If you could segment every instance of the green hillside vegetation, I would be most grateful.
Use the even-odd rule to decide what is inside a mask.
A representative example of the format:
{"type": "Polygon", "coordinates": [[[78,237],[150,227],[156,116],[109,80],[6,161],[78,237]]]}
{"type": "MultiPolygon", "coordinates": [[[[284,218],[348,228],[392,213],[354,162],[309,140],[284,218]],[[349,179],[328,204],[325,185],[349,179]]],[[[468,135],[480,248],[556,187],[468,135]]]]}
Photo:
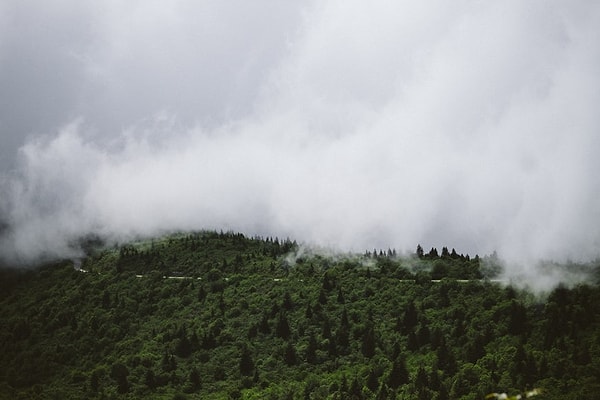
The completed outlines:
{"type": "Polygon", "coordinates": [[[490,392],[517,394],[536,387],[543,390],[535,399],[588,399],[600,397],[600,288],[595,284],[556,288],[544,298],[488,280],[497,272],[497,265],[483,259],[461,255],[447,249],[424,252],[419,245],[415,256],[399,257],[394,250],[372,251],[357,256],[334,257],[298,252],[298,244],[289,240],[249,238],[233,233],[201,232],[175,235],[108,248],[90,249],[78,272],[70,260],[28,271],[2,270],[0,282],[0,398],[15,399],[97,398],[106,399],[483,399],[490,392]]]}

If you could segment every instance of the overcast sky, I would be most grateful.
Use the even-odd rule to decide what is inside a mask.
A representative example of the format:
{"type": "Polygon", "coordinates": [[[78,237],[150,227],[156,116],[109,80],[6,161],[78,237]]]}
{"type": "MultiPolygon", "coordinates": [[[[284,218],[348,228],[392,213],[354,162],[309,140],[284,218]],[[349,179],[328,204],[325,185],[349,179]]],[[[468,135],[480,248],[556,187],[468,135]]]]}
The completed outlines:
{"type": "Polygon", "coordinates": [[[6,227],[0,245],[4,259],[30,260],[41,255],[69,255],[69,241],[91,231],[114,237],[182,229],[220,229],[280,237],[358,251],[375,247],[412,251],[417,245],[456,248],[457,252],[487,254],[495,250],[508,259],[589,259],[600,255],[600,3],[596,1],[315,1],[105,1],[101,2],[11,0],[0,2],[0,207],[6,227]]]}

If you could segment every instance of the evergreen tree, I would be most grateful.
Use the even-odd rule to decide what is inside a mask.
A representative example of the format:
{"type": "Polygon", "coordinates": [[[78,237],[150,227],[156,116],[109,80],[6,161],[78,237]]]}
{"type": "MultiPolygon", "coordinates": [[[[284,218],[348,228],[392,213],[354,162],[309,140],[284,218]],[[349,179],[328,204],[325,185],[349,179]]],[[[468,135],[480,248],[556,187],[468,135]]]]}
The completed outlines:
{"type": "Polygon", "coordinates": [[[102,306],[104,309],[108,309],[111,307],[110,292],[109,294],[108,290],[104,290],[103,295],[102,302],[102,306]]]}
{"type": "Polygon", "coordinates": [[[430,343],[430,331],[428,325],[426,321],[422,321],[416,334],[417,336],[418,343],[419,347],[425,346],[426,345],[430,343]]]}
{"type": "Polygon", "coordinates": [[[201,381],[200,374],[197,368],[193,367],[190,372],[189,377],[189,381],[191,389],[194,392],[198,391],[201,387],[201,381]]]}
{"type": "Polygon", "coordinates": [[[372,358],[375,354],[376,348],[376,342],[374,330],[372,326],[369,326],[363,335],[361,350],[363,355],[368,358],[372,358]]]}
{"type": "Polygon", "coordinates": [[[428,394],[427,391],[429,384],[427,373],[423,367],[424,366],[420,366],[417,371],[414,383],[416,391],[419,395],[419,399],[426,398],[428,394]]]}
{"type": "Polygon", "coordinates": [[[175,369],[176,365],[173,356],[166,351],[165,351],[162,358],[161,365],[161,369],[165,372],[169,372],[175,369]]]}
{"type": "Polygon", "coordinates": [[[329,339],[331,336],[331,328],[330,323],[328,318],[325,318],[323,322],[322,331],[321,335],[322,335],[323,338],[329,339]]]}
{"type": "Polygon", "coordinates": [[[360,385],[357,377],[355,376],[352,381],[349,391],[349,398],[352,399],[360,400],[364,399],[364,398],[361,385],[360,385]]]}
{"type": "Polygon", "coordinates": [[[349,328],[349,321],[347,311],[345,307],[342,312],[341,318],[340,321],[340,326],[345,326],[343,327],[349,328]]]}
{"type": "Polygon", "coordinates": [[[336,336],[332,336],[329,338],[327,350],[330,357],[330,358],[334,358],[337,357],[338,353],[337,347],[336,336]]]}
{"type": "Polygon", "coordinates": [[[387,400],[389,397],[389,389],[387,385],[383,382],[382,382],[376,395],[375,400],[387,400]]]}
{"type": "Polygon", "coordinates": [[[306,348],[305,354],[305,358],[308,363],[311,364],[316,364],[317,362],[317,353],[316,353],[318,345],[314,335],[312,333],[310,336],[309,334],[308,344],[306,348]]]}
{"type": "Polygon", "coordinates": [[[402,325],[401,332],[406,334],[412,331],[417,324],[418,320],[418,316],[416,308],[414,302],[410,301],[405,310],[404,315],[402,321],[402,325]]]}
{"type": "Polygon", "coordinates": [[[527,325],[527,317],[525,307],[520,303],[513,299],[511,303],[508,328],[510,333],[514,335],[520,335],[526,331],[527,325]]]}
{"type": "Polygon", "coordinates": [[[240,372],[242,376],[252,376],[254,369],[254,361],[251,352],[248,347],[244,345],[242,348],[240,357],[239,368],[240,372]]]}
{"type": "Polygon", "coordinates": [[[202,303],[206,298],[207,294],[203,284],[201,285],[198,290],[198,294],[197,295],[198,301],[202,303]]]}
{"type": "Polygon", "coordinates": [[[456,259],[461,258],[463,257],[459,256],[454,248],[452,248],[451,255],[450,253],[451,258],[456,259]]]}
{"type": "Polygon", "coordinates": [[[345,353],[347,351],[350,344],[350,338],[349,340],[350,335],[349,328],[345,325],[340,325],[340,326],[336,332],[335,340],[337,345],[337,348],[341,351],[345,353]]]}
{"type": "Polygon", "coordinates": [[[485,355],[485,339],[482,334],[478,334],[468,342],[466,354],[466,359],[468,362],[475,363],[482,357],[485,355]]]}
{"type": "Polygon", "coordinates": [[[456,361],[451,351],[447,345],[444,337],[442,336],[439,347],[436,352],[437,358],[437,362],[440,369],[445,372],[447,376],[453,376],[456,372],[456,361]]]}
{"type": "Polygon", "coordinates": [[[144,383],[148,388],[153,389],[156,387],[156,380],[154,371],[151,369],[147,369],[145,375],[144,383]]]}
{"type": "Polygon", "coordinates": [[[324,289],[321,289],[318,298],[318,303],[322,305],[328,304],[327,303],[328,300],[327,293],[324,289]]]}
{"type": "Polygon", "coordinates": [[[442,384],[439,389],[438,394],[436,398],[436,400],[450,400],[450,397],[447,389],[445,385],[443,384],[442,384]]]}
{"type": "Polygon", "coordinates": [[[327,272],[323,275],[322,288],[322,289],[328,292],[335,287],[334,283],[327,272]]]}
{"type": "Polygon", "coordinates": [[[93,392],[98,392],[98,391],[100,387],[100,383],[101,377],[105,374],[105,370],[100,368],[96,368],[92,373],[90,377],[90,387],[93,392]]]}
{"type": "Polygon", "coordinates": [[[368,374],[365,385],[371,392],[376,393],[377,390],[379,386],[379,376],[375,369],[371,367],[368,374]]]}
{"type": "Polygon", "coordinates": [[[117,393],[122,394],[129,392],[129,383],[127,378],[129,374],[129,371],[125,365],[121,363],[116,363],[112,365],[110,377],[116,381],[117,385],[117,393]]]}
{"type": "Polygon", "coordinates": [[[290,337],[291,333],[291,330],[286,316],[284,312],[280,312],[279,315],[276,326],[276,336],[286,340],[290,337]]]}
{"type": "Polygon", "coordinates": [[[450,254],[448,248],[444,246],[442,249],[442,252],[441,257],[444,258],[449,258],[450,256],[450,254]]]}
{"type": "Polygon", "coordinates": [[[407,349],[412,352],[414,352],[418,350],[419,346],[418,340],[416,335],[414,331],[410,331],[407,337],[407,349]]]}
{"type": "Polygon", "coordinates": [[[191,355],[192,351],[192,346],[190,341],[185,333],[181,336],[181,337],[177,342],[175,349],[175,354],[180,357],[185,358],[189,357],[191,355]]]}
{"type": "Polygon", "coordinates": [[[432,259],[436,259],[439,258],[438,250],[434,247],[432,247],[428,255],[428,257],[432,259]]]}
{"type": "Polygon", "coordinates": [[[287,342],[287,343],[284,354],[284,360],[286,365],[291,366],[296,365],[297,361],[296,349],[295,348],[291,342],[287,342]]]}
{"type": "Polygon", "coordinates": [[[293,309],[294,305],[290,295],[288,291],[287,291],[284,293],[284,297],[282,303],[282,307],[283,309],[288,311],[293,309]]]}
{"type": "Polygon", "coordinates": [[[313,315],[313,310],[310,304],[311,303],[308,303],[306,309],[305,314],[305,318],[309,320],[312,319],[313,315]]]}
{"type": "Polygon", "coordinates": [[[441,380],[438,371],[437,365],[435,365],[430,374],[429,380],[429,386],[431,390],[435,391],[439,391],[441,384],[441,380]]]}
{"type": "Polygon", "coordinates": [[[417,245],[416,254],[418,258],[423,258],[424,254],[424,251],[421,245],[417,245]]]}
{"type": "Polygon", "coordinates": [[[269,334],[271,329],[269,323],[269,318],[267,314],[263,312],[260,322],[258,326],[258,331],[264,334],[269,334]]]}
{"type": "Polygon", "coordinates": [[[344,304],[345,302],[344,294],[343,294],[341,286],[338,287],[337,302],[340,304],[344,304]]]}
{"type": "Polygon", "coordinates": [[[347,379],[345,373],[342,377],[340,384],[339,391],[341,399],[342,398],[346,398],[349,392],[349,389],[347,379]]]}
{"type": "Polygon", "coordinates": [[[397,357],[392,364],[392,368],[388,375],[387,384],[390,388],[395,389],[409,382],[409,374],[403,357],[397,357]]]}

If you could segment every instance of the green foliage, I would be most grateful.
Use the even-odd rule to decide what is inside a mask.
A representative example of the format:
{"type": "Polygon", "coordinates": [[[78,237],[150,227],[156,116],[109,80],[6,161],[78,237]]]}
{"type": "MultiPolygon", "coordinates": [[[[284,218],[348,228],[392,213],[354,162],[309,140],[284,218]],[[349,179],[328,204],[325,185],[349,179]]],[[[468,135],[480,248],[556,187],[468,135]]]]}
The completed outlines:
{"type": "Polygon", "coordinates": [[[27,272],[1,271],[0,316],[0,398],[143,398],[340,399],[344,398],[385,399],[401,398],[416,399],[482,398],[493,391],[513,392],[542,386],[544,399],[593,398],[599,389],[597,378],[600,367],[600,289],[596,286],[558,287],[545,300],[481,279],[480,259],[461,255],[446,248],[399,259],[393,250],[368,252],[363,255],[336,259],[313,255],[293,260],[297,245],[289,240],[250,238],[231,233],[202,232],[174,235],[91,252],[81,265],[86,272],[75,271],[70,262],[58,263],[27,272]]]}

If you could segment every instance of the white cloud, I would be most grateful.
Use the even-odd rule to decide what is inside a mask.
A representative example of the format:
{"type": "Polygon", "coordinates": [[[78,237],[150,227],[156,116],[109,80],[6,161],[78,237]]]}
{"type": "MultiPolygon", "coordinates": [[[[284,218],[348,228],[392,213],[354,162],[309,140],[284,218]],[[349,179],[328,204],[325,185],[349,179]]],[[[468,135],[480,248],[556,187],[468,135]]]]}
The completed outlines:
{"type": "MultiPolygon", "coordinates": [[[[66,122],[79,115],[84,119],[41,139],[31,139],[22,147],[18,177],[4,184],[11,199],[4,204],[15,231],[4,243],[6,255],[33,256],[51,248],[64,250],[69,239],[95,229],[111,235],[157,232],[161,230],[215,228],[283,236],[361,251],[373,247],[412,249],[417,245],[454,247],[460,252],[487,254],[495,249],[510,259],[595,257],[599,254],[600,181],[596,154],[599,148],[600,49],[595,44],[600,28],[600,9],[592,2],[506,2],[499,4],[476,2],[417,4],[406,2],[330,2],[289,6],[267,1],[252,6],[227,2],[195,4],[183,1],[171,3],[104,3],[75,13],[88,21],[83,40],[57,39],[75,60],[71,97],[52,105],[66,122]]],[[[16,75],[12,94],[26,93],[27,77],[9,69],[0,71],[1,81],[16,75]]],[[[63,84],[50,84],[42,97],[49,98],[63,84]]],[[[42,43],[45,52],[60,60],[51,43],[42,43]]],[[[47,123],[33,107],[20,109],[47,123]]],[[[43,68],[63,71],[62,61],[43,68]]],[[[13,65],[22,63],[21,55],[13,53],[13,65]]],[[[21,19],[39,16],[33,9],[21,19]]],[[[16,38],[20,27],[13,23],[16,38]]]]}

